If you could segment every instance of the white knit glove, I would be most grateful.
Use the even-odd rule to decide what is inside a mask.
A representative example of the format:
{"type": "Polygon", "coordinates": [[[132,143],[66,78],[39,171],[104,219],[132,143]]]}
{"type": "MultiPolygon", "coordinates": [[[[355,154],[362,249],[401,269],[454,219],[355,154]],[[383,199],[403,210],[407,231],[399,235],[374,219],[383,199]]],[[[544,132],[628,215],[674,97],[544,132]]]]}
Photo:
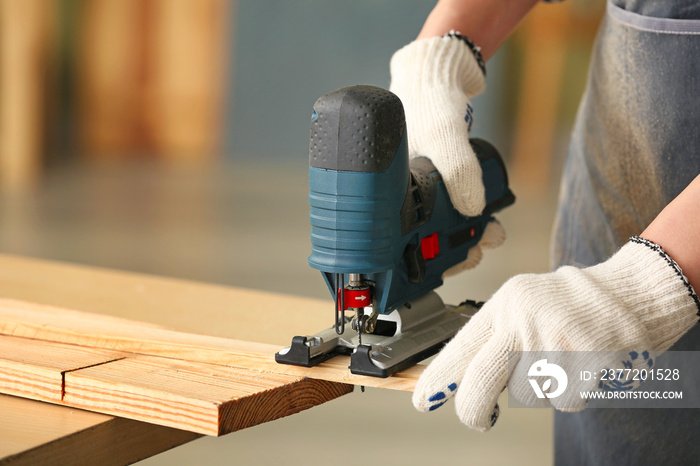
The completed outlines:
{"type": "MultiPolygon", "coordinates": [[[[391,89],[401,100],[405,109],[410,157],[424,156],[429,158],[440,173],[454,207],[464,215],[472,216],[479,215],[485,207],[485,198],[481,167],[469,142],[469,132],[473,119],[473,111],[469,99],[483,91],[485,87],[484,75],[470,48],[458,37],[445,36],[416,40],[394,53],[391,62],[391,89]]],[[[481,260],[482,250],[500,246],[505,238],[505,232],[499,222],[490,222],[479,244],[470,249],[468,259],[444,273],[448,276],[476,266],[481,260]]]]}
{"type": "MultiPolygon", "coordinates": [[[[497,398],[509,383],[511,392],[526,393],[523,377],[532,369],[529,360],[525,365],[520,352],[533,351],[628,351],[632,358],[665,351],[698,321],[698,299],[679,267],[658,245],[633,236],[613,257],[598,265],[583,269],[565,266],[552,273],[519,275],[505,283],[425,370],[418,382],[413,397],[414,406],[421,411],[434,410],[454,395],[458,415],[462,422],[472,428],[485,431],[492,427],[498,416],[497,398]],[[509,353],[511,373],[509,378],[509,353]]],[[[586,403],[574,402],[572,397],[548,399],[556,409],[572,411],[583,409],[586,403]]]]}
{"type": "Polygon", "coordinates": [[[493,249],[503,244],[505,240],[506,234],[501,224],[493,218],[487,225],[478,244],[470,248],[466,260],[450,268],[444,272],[444,277],[453,276],[465,270],[476,267],[482,259],[483,254],[483,250],[493,249]]]}
{"type": "Polygon", "coordinates": [[[485,87],[484,75],[469,47],[459,38],[447,36],[416,40],[396,52],[391,59],[391,91],[401,99],[405,112],[410,157],[423,156],[430,158],[442,177],[454,207],[464,215],[475,216],[481,213],[485,206],[485,199],[482,172],[476,156],[469,143],[469,132],[472,122],[472,110],[469,98],[481,93],[485,87]]]}

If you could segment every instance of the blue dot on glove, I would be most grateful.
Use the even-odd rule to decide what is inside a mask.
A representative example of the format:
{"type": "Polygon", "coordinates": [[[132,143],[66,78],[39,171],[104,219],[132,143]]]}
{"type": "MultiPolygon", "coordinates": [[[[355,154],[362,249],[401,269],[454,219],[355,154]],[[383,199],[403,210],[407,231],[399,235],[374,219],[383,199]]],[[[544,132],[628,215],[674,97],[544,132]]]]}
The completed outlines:
{"type": "Polygon", "coordinates": [[[430,397],[428,400],[428,401],[432,402],[442,400],[446,398],[446,394],[443,392],[438,392],[430,397]]]}
{"type": "MultiPolygon", "coordinates": [[[[430,402],[439,402],[429,408],[429,411],[433,411],[443,405],[447,400],[447,395],[444,391],[440,391],[431,396],[428,400],[430,402]]],[[[458,385],[454,382],[450,384],[447,387],[450,392],[454,392],[457,389],[458,385]]]]}

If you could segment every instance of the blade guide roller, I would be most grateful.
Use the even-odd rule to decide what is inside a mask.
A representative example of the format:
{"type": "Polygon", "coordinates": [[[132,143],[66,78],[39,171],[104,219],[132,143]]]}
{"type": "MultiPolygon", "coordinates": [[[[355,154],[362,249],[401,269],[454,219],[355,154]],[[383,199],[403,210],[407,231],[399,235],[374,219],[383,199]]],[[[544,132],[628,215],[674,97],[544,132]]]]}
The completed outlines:
{"type": "Polygon", "coordinates": [[[309,197],[312,247],[308,262],[311,267],[321,271],[335,303],[335,321],[333,327],[312,337],[294,337],[292,345],[275,355],[279,363],[313,365],[337,354],[351,354],[351,372],[385,377],[436,352],[442,343],[453,336],[476,310],[473,305],[445,306],[432,290],[440,286],[444,271],[466,259],[469,248],[478,243],[493,213],[514,202],[502,161],[495,149],[485,141],[471,140],[481,164],[486,191],[487,207],[481,216],[466,218],[453,208],[441,177],[429,159],[420,156],[409,161],[404,113],[400,100],[392,92],[372,86],[352,86],[326,94],[317,100],[312,114],[309,160],[309,197]],[[414,326],[394,325],[398,322],[414,322],[414,326]],[[347,310],[355,315],[351,318],[344,316],[347,310]]]}

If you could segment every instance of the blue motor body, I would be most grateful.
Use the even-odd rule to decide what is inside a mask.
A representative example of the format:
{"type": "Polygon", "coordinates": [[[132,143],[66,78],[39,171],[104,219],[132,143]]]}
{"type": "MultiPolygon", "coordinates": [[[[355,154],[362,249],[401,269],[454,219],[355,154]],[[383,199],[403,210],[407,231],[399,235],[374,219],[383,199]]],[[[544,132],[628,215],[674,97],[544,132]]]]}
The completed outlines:
{"type": "Polygon", "coordinates": [[[503,162],[495,149],[484,141],[473,139],[471,143],[480,161],[486,193],[487,207],[480,216],[467,218],[453,208],[441,177],[428,158],[420,157],[409,161],[404,112],[399,98],[389,91],[371,86],[352,86],[326,94],[317,100],[311,122],[309,192],[312,252],[308,260],[310,266],[321,271],[333,296],[337,299],[338,285],[334,277],[360,273],[363,281],[371,284],[375,313],[387,314],[403,304],[442,285],[442,275],[449,268],[465,260],[469,249],[478,243],[494,212],[513,203],[514,197],[509,188],[503,162]]]}

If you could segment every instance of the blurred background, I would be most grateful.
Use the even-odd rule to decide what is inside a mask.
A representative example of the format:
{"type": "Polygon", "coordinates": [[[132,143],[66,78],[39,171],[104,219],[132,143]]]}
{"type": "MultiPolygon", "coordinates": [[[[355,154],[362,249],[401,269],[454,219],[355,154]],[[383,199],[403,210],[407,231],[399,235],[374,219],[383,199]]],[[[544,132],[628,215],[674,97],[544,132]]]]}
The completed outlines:
{"type": "MultiPolygon", "coordinates": [[[[413,40],[435,2],[423,0],[236,0],[0,0],[0,252],[329,299],[321,278],[305,264],[309,249],[307,195],[308,127],[312,105],[318,96],[340,87],[357,84],[389,85],[389,60],[394,51],[413,40]]],[[[473,101],[476,116],[472,135],[490,140],[504,154],[518,203],[500,217],[510,237],[502,248],[487,253],[481,266],[449,281],[440,292],[446,302],[487,298],[509,277],[520,272],[540,272],[548,270],[548,243],[555,207],[558,180],[571,127],[586,78],[588,58],[605,0],[571,0],[539,5],[488,64],[487,91],[473,101]]],[[[427,416],[412,411],[409,394],[368,389],[291,417],[219,438],[202,439],[147,460],[144,464],[280,464],[302,464],[321,457],[351,461],[364,458],[396,464],[444,460],[488,464],[547,464],[552,462],[552,413],[546,410],[506,409],[490,434],[473,433],[460,425],[449,407],[427,416]],[[361,441],[368,445],[361,453],[355,451],[361,441]]]]}

